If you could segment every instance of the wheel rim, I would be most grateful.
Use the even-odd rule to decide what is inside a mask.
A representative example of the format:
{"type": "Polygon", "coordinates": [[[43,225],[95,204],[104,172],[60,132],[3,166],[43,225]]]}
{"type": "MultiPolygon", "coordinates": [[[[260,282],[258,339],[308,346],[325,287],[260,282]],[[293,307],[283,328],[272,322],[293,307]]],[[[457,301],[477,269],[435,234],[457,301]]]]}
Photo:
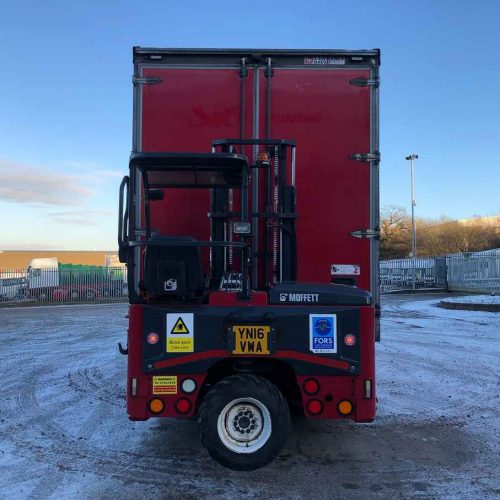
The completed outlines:
{"type": "Polygon", "coordinates": [[[219,414],[217,425],[218,435],[224,445],[229,449],[237,453],[253,453],[263,447],[271,435],[272,427],[270,414],[266,406],[259,401],[253,398],[239,398],[228,403],[219,414]]]}

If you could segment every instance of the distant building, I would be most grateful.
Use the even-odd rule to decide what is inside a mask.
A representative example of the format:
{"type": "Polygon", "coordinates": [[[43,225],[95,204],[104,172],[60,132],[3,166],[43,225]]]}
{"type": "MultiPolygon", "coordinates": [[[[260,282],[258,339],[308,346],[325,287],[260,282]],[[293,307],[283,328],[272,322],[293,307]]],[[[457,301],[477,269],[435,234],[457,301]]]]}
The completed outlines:
{"type": "Polygon", "coordinates": [[[118,260],[117,252],[112,250],[108,251],[60,251],[56,250],[52,251],[18,250],[0,250],[0,270],[17,270],[26,269],[29,265],[31,260],[37,258],[48,258],[53,257],[57,258],[58,262],[65,264],[76,264],[106,266],[106,265],[115,266],[121,266],[118,260]]]}
{"type": "Polygon", "coordinates": [[[461,219],[457,220],[458,223],[464,225],[473,225],[479,223],[486,225],[491,225],[496,229],[500,229],[500,215],[493,216],[485,216],[469,218],[461,219]]]}
{"type": "Polygon", "coordinates": [[[494,216],[489,216],[468,218],[452,220],[447,220],[444,222],[439,222],[430,226],[433,228],[437,228],[445,226],[451,224],[457,224],[465,226],[473,226],[479,224],[483,226],[490,226],[492,230],[500,231],[500,215],[496,215],[494,216]]]}

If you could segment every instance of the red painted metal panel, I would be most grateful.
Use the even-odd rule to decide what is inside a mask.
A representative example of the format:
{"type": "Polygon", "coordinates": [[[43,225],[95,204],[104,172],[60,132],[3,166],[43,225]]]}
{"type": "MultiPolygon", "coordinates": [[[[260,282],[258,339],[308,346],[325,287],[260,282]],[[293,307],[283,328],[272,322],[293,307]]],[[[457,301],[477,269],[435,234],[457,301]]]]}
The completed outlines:
{"type": "MultiPolygon", "coordinates": [[[[142,76],[160,78],[162,82],[154,85],[143,85],[142,98],[142,151],[199,152],[210,152],[212,140],[219,138],[229,138],[240,137],[240,127],[241,80],[238,69],[162,68],[145,68],[142,76]]],[[[166,193],[165,200],[152,203],[152,227],[164,234],[193,237],[200,240],[209,240],[209,221],[207,214],[210,210],[210,199],[209,190],[169,189],[166,193]]],[[[247,105],[246,122],[246,129],[251,131],[252,127],[251,101],[252,97],[251,81],[254,77],[250,74],[247,79],[246,94],[247,105]]],[[[203,249],[206,263],[207,249],[203,249]]]]}
{"type": "Polygon", "coordinates": [[[147,398],[149,393],[148,378],[142,374],[141,366],[142,344],[143,308],[137,305],[130,305],[129,310],[128,350],[127,377],[127,412],[130,418],[140,420],[148,418],[147,413],[147,398]],[[131,382],[133,377],[137,380],[137,396],[131,396],[131,382]]]}
{"type": "MultiPolygon", "coordinates": [[[[359,375],[351,377],[345,376],[297,376],[297,381],[301,391],[302,400],[306,416],[318,419],[350,419],[360,422],[370,422],[374,419],[376,411],[375,366],[374,313],[374,307],[364,307],[360,308],[361,320],[361,357],[360,364],[361,370],[359,375]],[[307,402],[312,399],[320,399],[325,405],[322,413],[318,415],[311,415],[307,413],[307,402]],[[345,416],[338,412],[337,405],[343,398],[352,401],[354,408],[352,414],[345,416]],[[312,378],[319,382],[320,388],[319,393],[309,396],[304,390],[305,381],[312,378]],[[371,380],[371,396],[366,398],[365,389],[365,380],[371,380]]],[[[320,357],[318,360],[325,361],[320,357]]]]}
{"type": "MultiPolygon", "coordinates": [[[[362,267],[359,284],[362,288],[370,289],[370,244],[368,240],[355,238],[350,235],[352,231],[370,228],[370,168],[368,163],[349,160],[349,154],[370,152],[370,89],[349,84],[350,79],[369,75],[369,70],[341,69],[275,69],[271,84],[271,137],[296,140],[296,160],[298,267],[298,281],[330,282],[330,264],[358,264],[362,267]]],[[[260,81],[260,122],[261,138],[265,135],[266,97],[267,79],[262,75],[260,81]]]]}
{"type": "Polygon", "coordinates": [[[243,307],[268,306],[268,293],[257,291],[252,293],[250,299],[246,299],[240,300],[238,292],[215,291],[210,294],[209,301],[209,306],[232,307],[243,307]]]}

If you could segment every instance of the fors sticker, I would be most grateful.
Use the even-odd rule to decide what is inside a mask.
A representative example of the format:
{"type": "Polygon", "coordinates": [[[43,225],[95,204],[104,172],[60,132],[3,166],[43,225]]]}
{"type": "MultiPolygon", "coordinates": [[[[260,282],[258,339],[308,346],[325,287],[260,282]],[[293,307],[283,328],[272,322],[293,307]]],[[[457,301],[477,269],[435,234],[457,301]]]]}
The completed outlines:
{"type": "Polygon", "coordinates": [[[309,317],[310,343],[310,350],[314,353],[337,353],[336,328],[336,315],[332,314],[310,314],[309,317]]]}

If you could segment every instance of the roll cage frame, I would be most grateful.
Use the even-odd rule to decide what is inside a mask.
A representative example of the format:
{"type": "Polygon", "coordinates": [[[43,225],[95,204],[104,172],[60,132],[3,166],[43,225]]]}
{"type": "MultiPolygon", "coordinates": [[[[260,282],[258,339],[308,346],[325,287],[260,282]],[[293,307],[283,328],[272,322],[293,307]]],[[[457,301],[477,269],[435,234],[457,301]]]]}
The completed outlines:
{"type": "Polygon", "coordinates": [[[130,175],[124,177],[120,185],[119,197],[118,244],[120,261],[128,264],[128,274],[129,294],[139,298],[136,292],[135,271],[137,257],[135,249],[154,246],[183,247],[198,247],[223,248],[232,247],[240,250],[242,282],[241,297],[247,299],[251,296],[248,285],[249,247],[247,240],[252,234],[240,234],[241,241],[232,241],[196,240],[198,241],[152,239],[150,202],[153,201],[151,186],[155,189],[173,189],[178,188],[201,189],[241,189],[240,222],[249,222],[248,198],[249,182],[249,166],[246,156],[232,153],[195,153],[141,152],[131,154],[129,163],[130,175]],[[141,192],[144,205],[144,227],[140,227],[136,215],[134,193],[141,192]],[[176,173],[180,178],[184,175],[186,179],[180,182],[168,181],[168,174],[163,181],[150,182],[151,173],[161,174],[176,173]]]}

